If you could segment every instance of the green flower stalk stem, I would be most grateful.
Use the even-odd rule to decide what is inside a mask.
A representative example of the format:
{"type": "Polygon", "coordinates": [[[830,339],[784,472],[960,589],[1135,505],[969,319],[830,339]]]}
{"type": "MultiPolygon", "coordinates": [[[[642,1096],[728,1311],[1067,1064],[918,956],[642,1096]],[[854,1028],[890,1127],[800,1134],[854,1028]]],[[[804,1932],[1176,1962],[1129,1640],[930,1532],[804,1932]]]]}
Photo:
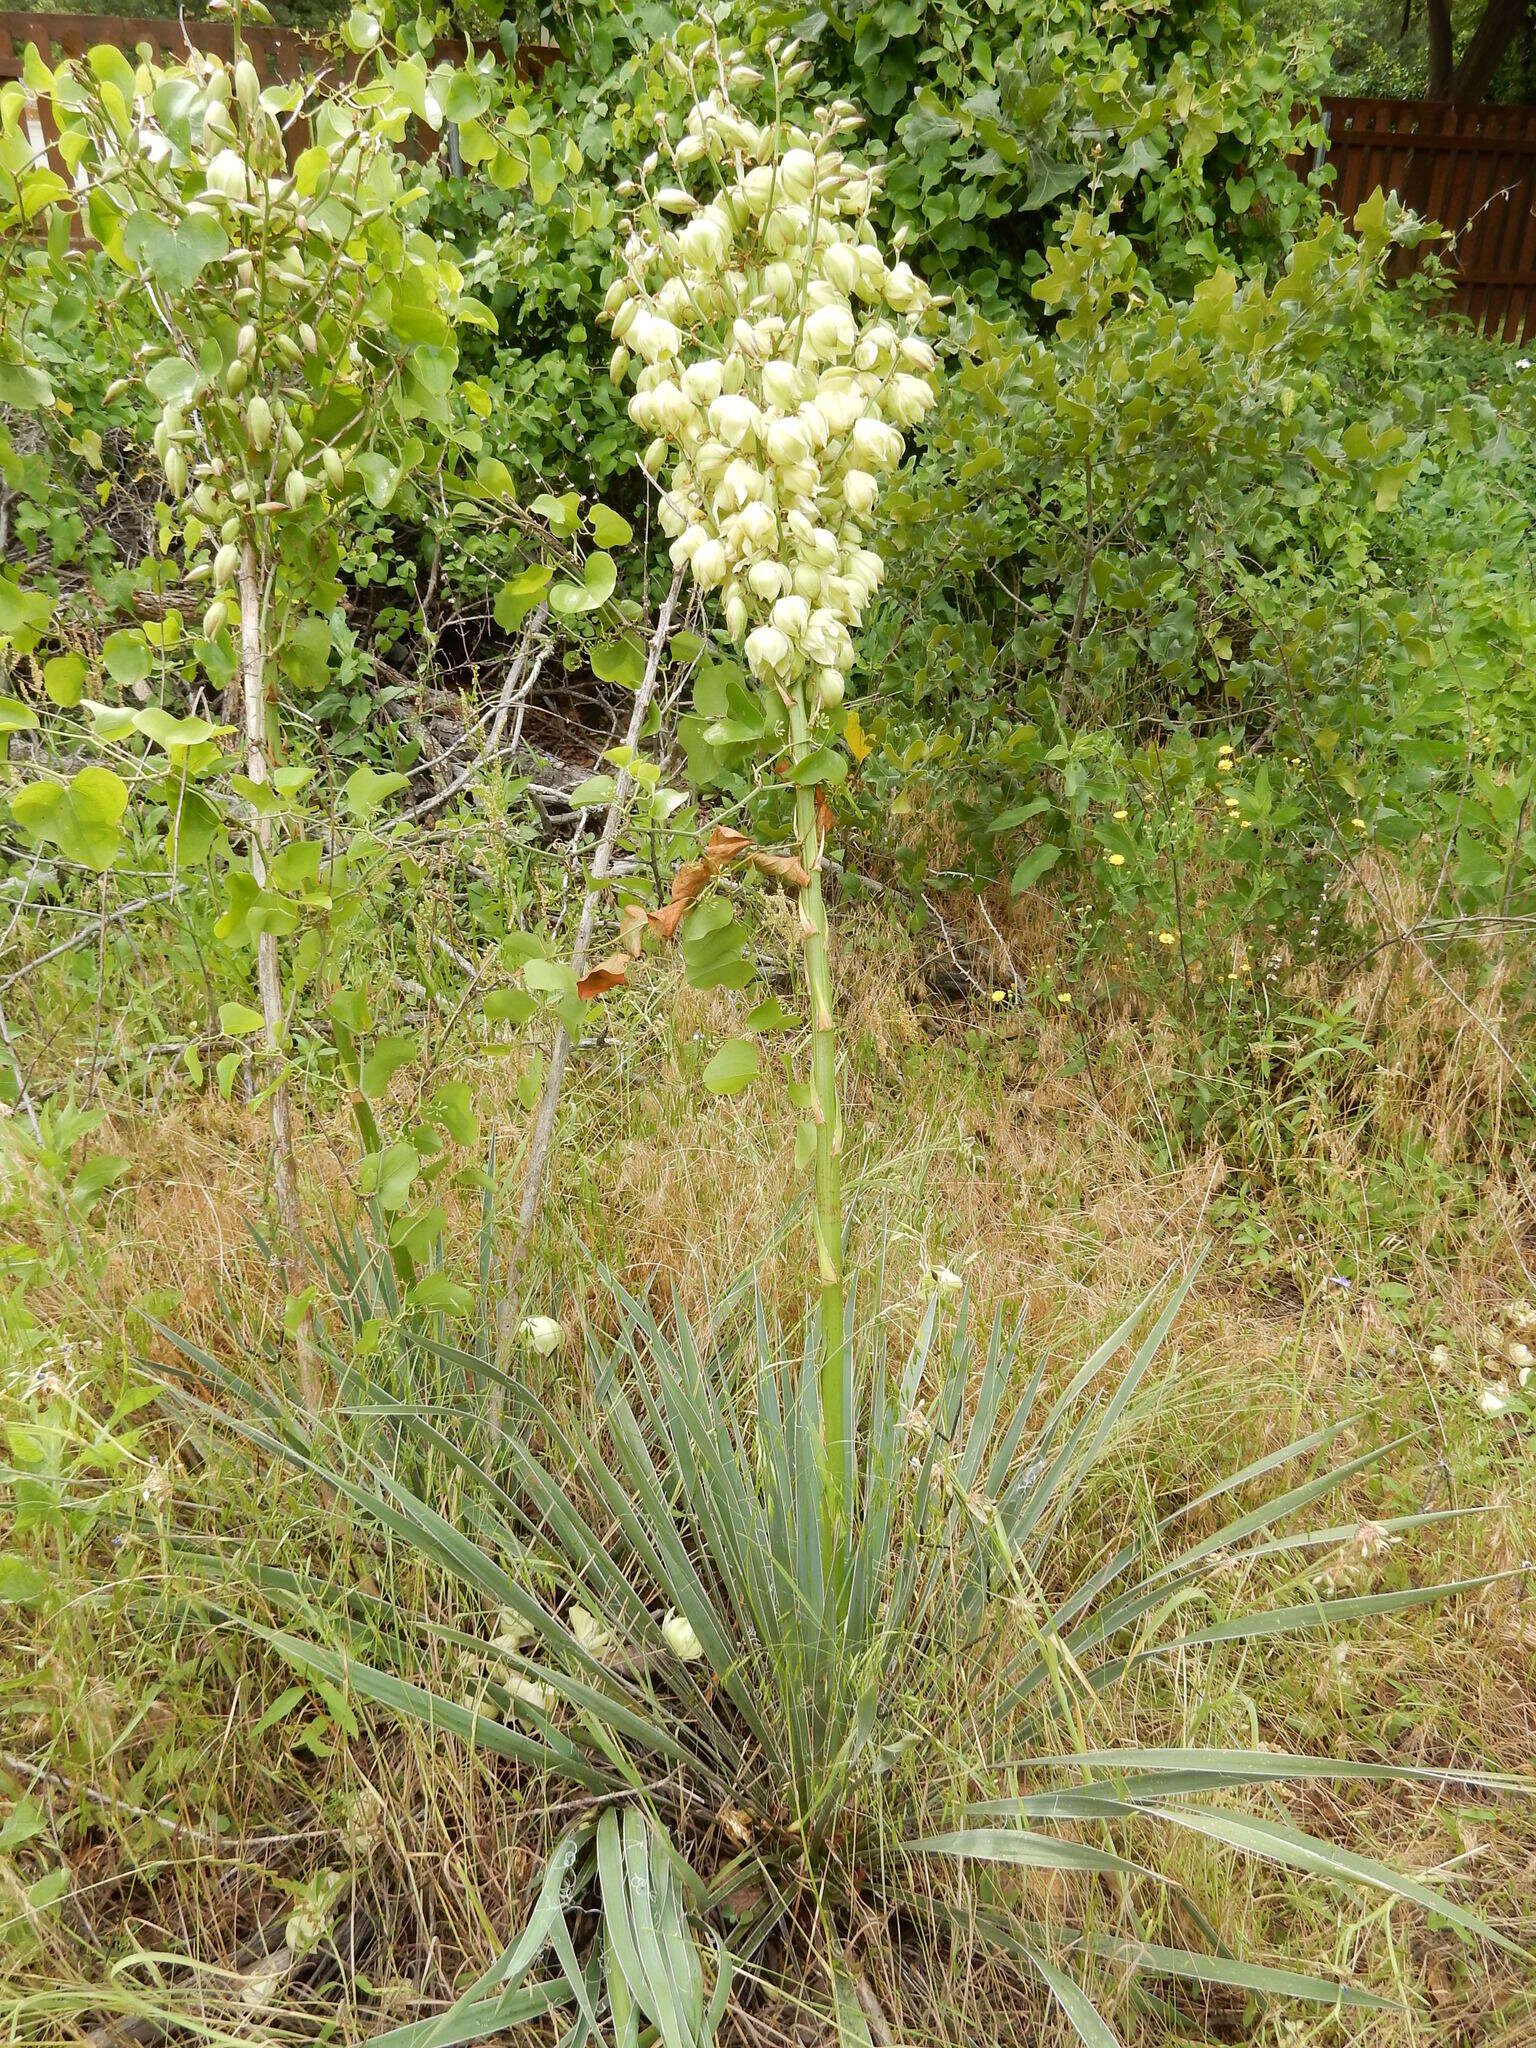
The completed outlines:
{"type": "MultiPolygon", "coordinates": [[[[842,1134],[836,1080],[837,1038],[827,938],[827,920],[821,882],[822,833],[817,814],[818,786],[800,786],[796,800],[796,829],[802,864],[808,879],[799,899],[799,921],[811,1018],[811,1114],[816,1132],[813,1221],[822,1332],[820,1392],[831,1502],[846,1513],[842,1495],[851,1428],[846,1399],[841,1178],[840,1162],[842,1134]]],[[[805,680],[788,694],[793,756],[798,763],[813,750],[805,680]]]]}

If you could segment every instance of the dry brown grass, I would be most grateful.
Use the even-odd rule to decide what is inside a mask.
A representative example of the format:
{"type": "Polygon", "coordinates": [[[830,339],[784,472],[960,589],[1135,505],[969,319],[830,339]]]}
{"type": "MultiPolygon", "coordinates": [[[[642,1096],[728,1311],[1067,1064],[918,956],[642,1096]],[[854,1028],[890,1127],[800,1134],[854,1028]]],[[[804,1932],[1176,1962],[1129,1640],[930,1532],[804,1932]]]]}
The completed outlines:
{"type": "MultiPolygon", "coordinates": [[[[1528,1443],[1476,1414],[1481,1329],[1531,1282],[1533,1220],[1526,1164],[1503,1148],[1509,1081],[1503,1062],[1433,979],[1401,965],[1387,994],[1369,1098],[1334,1118],[1321,1101],[1304,1124],[1313,1207],[1276,1227],[1292,1255],[1261,1280],[1221,1243],[1179,1322],[1142,1413],[1094,1492],[1098,1530],[1149,1498],[1176,1500],[1324,1420],[1357,1417],[1348,1445],[1417,1430],[1382,1484],[1358,1485],[1333,1509],[1341,1522],[1433,1504],[1479,1509],[1367,1569],[1343,1551],[1336,1568],[1366,1591],[1406,1564],[1417,1580],[1518,1569],[1536,1555],[1536,1473],[1528,1443]],[[1331,1284],[1328,1190],[1357,1180],[1412,1135],[1446,1171],[1480,1171],[1479,1199],[1448,1239],[1420,1218],[1398,1229],[1391,1276],[1366,1264],[1348,1289],[1331,1284]]],[[[83,1580],[69,1620],[0,1659],[4,1744],[60,1774],[54,1797],[93,1934],[75,1916],[44,1925],[42,1953],[9,1979],[31,2002],[18,2039],[71,2041],[105,1957],[123,1940],[229,1961],[282,1878],[353,1866],[380,2020],[440,1997],[514,1920],[546,1814],[511,1775],[408,1735],[301,1756],[287,1722],[256,1738],[253,1711],[283,1684],[246,1646],[227,1643],[134,1720],[152,1665],[120,1593],[104,1617],[83,1580]],[[192,1830],[217,1809],[230,1828],[215,1856],[122,1818],[121,1803],[175,1809],[192,1830]],[[180,1745],[184,1799],[139,1786],[154,1754],[180,1745]]],[[[1070,1014],[936,998],[916,947],[875,919],[838,957],[850,1049],[847,1168],[860,1269],[884,1262],[880,1309],[898,1338],[915,1322],[933,1266],[963,1271],[983,1313],[1006,1303],[1058,1379],[1160,1273],[1198,1243],[1220,1196],[1244,1192],[1243,1173],[1215,1144],[1172,1165],[1158,1143],[1157,1097],[1188,1050],[1178,1024],[1081,990],[1070,1014]]],[[[772,1084],[722,1103],[698,1087],[705,1046],[730,1018],[730,999],[693,995],[665,962],[610,1043],[575,1066],[531,1273],[536,1293],[569,1323],[610,1317],[602,1264],[706,1324],[723,1285],[750,1266],[785,1319],[799,1312],[805,1233],[785,1207],[792,1176],[790,1115],[772,1084]]],[[[1526,1580],[1511,1578],[1438,1607],[1371,1623],[1337,1660],[1315,1639],[1191,1653],[1166,1677],[1125,1701],[1123,1726],[1147,1737],[1268,1744],[1528,1771],[1536,1748],[1536,1633],[1526,1580]]],[[[259,1114],[202,1098],[148,1119],[120,1105],[101,1141],[133,1162],[103,1221],[108,1251],[85,1292],[63,1281],[36,1290],[33,1307],[78,1339],[117,1348],[147,1300],[213,1350],[231,1345],[223,1302],[268,1325],[281,1307],[249,1237],[266,1213],[266,1132],[259,1114]]],[[[1536,2009],[1515,1974],[1401,1912],[1390,1925],[1329,1889],[1260,1872],[1190,1838],[1169,1859],[1244,1954],[1361,1968],[1418,2000],[1414,2021],[1329,2022],[1296,2038],[1392,2048],[1484,2048],[1536,2039],[1536,2009]]],[[[1426,1790],[1308,1790],[1295,1818],[1416,1870],[1447,1870],[1505,1926],[1535,1933],[1536,1821],[1506,1801],[1475,1809],[1426,1790]]],[[[1038,979],[1054,943],[1039,911],[955,911],[953,938],[982,980],[1038,979]]],[[[351,1132],[339,1107],[310,1105],[302,1193],[315,1229],[350,1214],[351,1132]]],[[[464,1061],[510,1189],[525,1123],[508,1060],[464,1061]]],[[[1262,2040],[1229,2000],[1185,2006],[1186,2040],[1262,2040]]],[[[472,1266],[480,1196],[471,1188],[447,1196],[454,1264],[472,1266]]],[[[944,2039],[945,1986],[910,1986],[911,2039],[944,2039]]],[[[255,1474],[233,1521],[271,1515],[255,1474]]],[[[317,2009],[288,1991],[287,2023],[303,2033],[317,2009]]],[[[1369,1003],[1386,966],[1375,963],[1355,993],[1369,1003]]]]}

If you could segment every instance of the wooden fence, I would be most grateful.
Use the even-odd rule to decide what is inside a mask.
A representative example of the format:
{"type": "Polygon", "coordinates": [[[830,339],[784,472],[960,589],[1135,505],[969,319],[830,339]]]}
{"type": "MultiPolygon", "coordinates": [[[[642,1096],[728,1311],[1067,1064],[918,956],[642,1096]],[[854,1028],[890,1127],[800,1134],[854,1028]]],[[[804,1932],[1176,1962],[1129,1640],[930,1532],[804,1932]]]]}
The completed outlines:
{"type": "Polygon", "coordinates": [[[1335,174],[1328,201],[1347,217],[1378,187],[1394,192],[1417,213],[1445,225],[1456,239],[1441,255],[1458,282],[1455,303],[1487,336],[1513,342],[1536,336],[1536,107],[1340,98],[1323,102],[1328,131],[1327,159],[1335,174]]]}

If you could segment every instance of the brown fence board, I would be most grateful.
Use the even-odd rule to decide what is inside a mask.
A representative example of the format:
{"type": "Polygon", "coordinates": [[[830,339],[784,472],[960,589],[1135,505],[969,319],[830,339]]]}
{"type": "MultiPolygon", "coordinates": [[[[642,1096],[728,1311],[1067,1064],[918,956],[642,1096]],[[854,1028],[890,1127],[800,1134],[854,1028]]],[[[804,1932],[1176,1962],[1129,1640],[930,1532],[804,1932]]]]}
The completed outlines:
{"type": "MultiPolygon", "coordinates": [[[[1347,217],[1378,187],[1398,194],[1406,206],[1449,229],[1454,240],[1439,251],[1457,285],[1453,303],[1486,335],[1512,342],[1536,337],[1536,107],[1463,105],[1340,97],[1323,102],[1328,128],[1326,158],[1334,173],[1327,202],[1347,217]]],[[[1418,259],[1407,255],[1397,267],[1404,275],[1418,259]]]]}

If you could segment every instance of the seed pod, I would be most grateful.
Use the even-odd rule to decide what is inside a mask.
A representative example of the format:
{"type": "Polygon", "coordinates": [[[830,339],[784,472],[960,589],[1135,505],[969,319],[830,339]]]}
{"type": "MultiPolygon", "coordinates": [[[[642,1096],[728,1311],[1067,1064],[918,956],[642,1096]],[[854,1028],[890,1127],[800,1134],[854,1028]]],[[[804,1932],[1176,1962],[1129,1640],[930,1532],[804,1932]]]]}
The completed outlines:
{"type": "Polygon", "coordinates": [[[167,486],[172,496],[179,499],[185,490],[188,471],[186,458],[180,448],[174,446],[169,449],[164,458],[164,472],[167,486]]]}
{"type": "Polygon", "coordinates": [[[126,377],[121,377],[113,380],[105,389],[103,402],[109,405],[131,388],[134,380],[126,377]]]}
{"type": "Polygon", "coordinates": [[[254,65],[244,57],[236,62],[234,69],[234,92],[248,119],[254,120],[260,110],[260,79],[254,65]]]}
{"type": "Polygon", "coordinates": [[[225,541],[214,556],[213,573],[216,588],[223,589],[234,579],[239,563],[239,547],[232,541],[225,541]]]}
{"type": "Polygon", "coordinates": [[[242,359],[249,361],[255,356],[258,342],[258,332],[254,323],[247,322],[241,326],[236,339],[236,355],[242,359]]]}
{"type": "Polygon", "coordinates": [[[231,80],[220,58],[213,58],[212,67],[205,86],[205,93],[209,102],[227,106],[231,95],[231,80]]]}
{"type": "Polygon", "coordinates": [[[249,375],[249,365],[238,357],[229,364],[225,374],[225,388],[231,396],[238,396],[247,383],[249,375]]]}
{"type": "Polygon", "coordinates": [[[343,489],[345,480],[345,467],[339,451],[332,447],[327,447],[322,452],[321,460],[327,478],[333,489],[339,492],[343,489]]]}
{"type": "Polygon", "coordinates": [[[303,352],[297,340],[291,335],[280,331],[274,338],[277,348],[287,361],[297,364],[303,361],[303,352]]]}
{"type": "Polygon", "coordinates": [[[629,353],[621,343],[615,346],[610,360],[609,373],[611,382],[616,386],[621,386],[629,367],[630,360],[629,353]]]}
{"type": "Polygon", "coordinates": [[[228,620],[230,610],[223,598],[215,598],[206,609],[202,622],[204,638],[211,641],[215,639],[228,620]]]}
{"type": "Polygon", "coordinates": [[[845,692],[845,681],[840,671],[834,668],[825,668],[818,673],[818,689],[820,703],[823,709],[830,712],[841,706],[845,692]]]}
{"type": "Polygon", "coordinates": [[[204,111],[203,128],[204,148],[210,148],[217,143],[229,143],[235,139],[235,129],[224,104],[218,101],[210,101],[204,111]]]}
{"type": "Polygon", "coordinates": [[[222,543],[227,544],[237,541],[240,534],[240,522],[237,514],[231,513],[222,523],[220,530],[220,538],[222,543]]]}
{"type": "Polygon", "coordinates": [[[285,486],[285,496],[289,509],[295,512],[302,511],[307,500],[308,492],[307,480],[301,471],[295,468],[288,475],[285,486]]]}
{"type": "Polygon", "coordinates": [[[271,408],[261,395],[257,394],[250,401],[246,414],[246,421],[248,437],[253,448],[258,451],[264,450],[270,441],[273,422],[271,408]]]}
{"type": "Polygon", "coordinates": [[[169,428],[163,415],[155,427],[152,438],[152,444],[156,457],[163,462],[169,449],[170,441],[169,428]]]}
{"type": "Polygon", "coordinates": [[[303,437],[288,417],[284,416],[282,423],[282,436],[283,444],[290,456],[296,459],[302,455],[304,447],[303,437]]]}
{"type": "Polygon", "coordinates": [[[318,349],[318,339],[314,329],[308,322],[301,322],[298,330],[299,340],[304,354],[314,356],[318,349]]]}
{"type": "Polygon", "coordinates": [[[201,516],[210,521],[217,517],[217,500],[210,483],[205,480],[199,482],[193,493],[192,503],[201,516]]]}

